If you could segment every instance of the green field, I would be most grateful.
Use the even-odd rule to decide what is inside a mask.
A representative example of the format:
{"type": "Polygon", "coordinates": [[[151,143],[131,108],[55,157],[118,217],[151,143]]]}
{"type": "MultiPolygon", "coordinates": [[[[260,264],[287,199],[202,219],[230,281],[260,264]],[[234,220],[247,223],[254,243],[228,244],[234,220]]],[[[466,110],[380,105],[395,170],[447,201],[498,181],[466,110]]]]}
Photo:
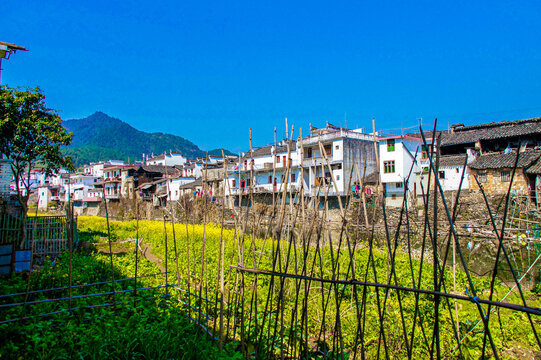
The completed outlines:
{"type": "MultiPolygon", "coordinates": [[[[174,230],[170,222],[152,221],[110,221],[110,228],[113,245],[113,263],[115,280],[135,276],[134,241],[139,230],[142,251],[148,247],[156,259],[167,259],[168,275],[138,279],[137,287],[163,287],[155,290],[139,290],[136,297],[133,292],[70,300],[73,311],[2,325],[1,357],[64,358],[201,358],[269,357],[300,358],[361,358],[361,351],[368,357],[408,358],[408,350],[412,357],[429,358],[432,351],[432,337],[436,315],[433,295],[419,294],[417,308],[415,293],[381,288],[324,283],[317,279],[352,279],[352,266],[355,270],[355,279],[375,283],[386,283],[390,271],[387,252],[382,249],[373,249],[371,258],[368,242],[359,239],[350,254],[345,242],[303,245],[300,240],[278,243],[269,239],[259,239],[211,224],[201,225],[176,224],[174,230]],[[280,251],[274,270],[307,278],[283,278],[266,274],[258,274],[256,285],[254,273],[238,271],[231,266],[273,270],[273,253],[280,251]],[[221,312],[220,279],[220,238],[224,247],[224,304],[221,312]],[[193,322],[187,321],[189,315],[216,337],[224,336],[224,351],[218,351],[218,341],[213,341],[193,322]],[[181,291],[168,287],[171,297],[163,297],[165,283],[180,284],[181,291]],[[86,308],[91,305],[117,301],[117,307],[86,308]]],[[[457,301],[458,320],[455,311],[455,301],[442,298],[439,313],[439,349],[446,358],[480,358],[485,328],[482,323],[474,327],[481,318],[478,307],[471,301],[457,301]],[[463,341],[460,350],[456,349],[455,329],[463,341]]],[[[517,353],[529,354],[539,350],[527,317],[524,313],[501,308],[491,313],[490,330],[494,345],[502,358],[515,358],[517,353]]],[[[72,285],[106,281],[111,277],[110,256],[91,250],[78,250],[72,257],[72,285]]],[[[53,268],[50,263],[30,277],[29,290],[66,286],[69,282],[69,255],[65,252],[53,268]]],[[[95,248],[108,251],[108,236],[106,220],[98,217],[80,217],[78,221],[80,241],[94,244],[95,248]]],[[[414,287],[411,274],[418,278],[421,263],[398,247],[395,258],[396,285],[414,287]]],[[[31,305],[0,311],[1,320],[41,314],[70,308],[69,301],[31,305]]],[[[3,282],[2,294],[26,291],[26,280],[19,276],[3,282]]],[[[489,298],[490,278],[473,277],[474,285],[480,298],[489,298]]],[[[72,296],[88,293],[107,293],[113,290],[111,283],[99,286],[72,289],[72,296]]],[[[159,267],[139,256],[138,276],[159,273],[159,267]]],[[[433,289],[432,265],[424,263],[420,289],[433,289]]],[[[464,273],[459,270],[456,275],[456,293],[464,296],[469,286],[464,273]]],[[[116,282],[114,291],[134,289],[134,280],[116,282]]],[[[445,276],[446,292],[453,293],[453,271],[448,270],[445,276]]],[[[529,306],[541,307],[539,296],[529,291],[527,298],[529,306]]],[[[500,300],[509,290],[496,284],[493,300],[500,300]]],[[[504,300],[508,303],[522,304],[514,291],[504,300]]],[[[29,296],[29,301],[48,298],[45,293],[29,296]]],[[[60,290],[54,297],[68,297],[67,290],[60,290]]],[[[534,326],[541,328],[541,319],[533,315],[534,326]]],[[[493,353],[487,341],[488,356],[493,353]]],[[[24,301],[25,296],[19,296],[16,301],[24,301]]]]}

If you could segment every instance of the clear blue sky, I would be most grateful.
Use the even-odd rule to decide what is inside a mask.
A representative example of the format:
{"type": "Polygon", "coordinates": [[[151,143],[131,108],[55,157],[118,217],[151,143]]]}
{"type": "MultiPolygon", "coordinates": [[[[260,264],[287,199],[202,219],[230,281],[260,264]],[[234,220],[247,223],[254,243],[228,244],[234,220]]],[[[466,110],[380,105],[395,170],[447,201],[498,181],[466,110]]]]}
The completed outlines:
{"type": "Polygon", "coordinates": [[[273,1],[111,1],[1,0],[0,40],[25,46],[31,51],[18,53],[3,63],[2,83],[12,86],[40,86],[46,92],[48,105],[59,110],[64,119],[85,117],[98,110],[121,119],[142,130],[168,132],[182,136],[207,149],[223,146],[234,151],[248,148],[249,127],[253,128],[255,146],[273,142],[273,128],[277,125],[279,138],[284,132],[284,118],[307,133],[309,124],[322,127],[326,121],[343,126],[346,111],[348,127],[371,127],[371,118],[375,116],[378,130],[415,126],[421,116],[428,125],[437,116],[441,125],[463,122],[467,124],[541,116],[541,1],[448,1],[444,2],[378,1],[363,2],[273,1]]]}

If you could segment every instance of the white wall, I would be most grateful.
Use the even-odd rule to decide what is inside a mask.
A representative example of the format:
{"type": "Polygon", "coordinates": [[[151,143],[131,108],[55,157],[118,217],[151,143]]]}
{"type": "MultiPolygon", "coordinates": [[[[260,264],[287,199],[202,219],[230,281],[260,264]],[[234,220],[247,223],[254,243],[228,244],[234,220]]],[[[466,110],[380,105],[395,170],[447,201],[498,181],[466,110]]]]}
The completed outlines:
{"type": "Polygon", "coordinates": [[[146,161],[146,165],[158,165],[167,166],[180,165],[184,165],[187,161],[186,157],[185,157],[180,154],[172,153],[174,154],[165,154],[165,158],[158,159],[159,156],[163,156],[164,155],[159,155],[149,159],[146,161]]]}
{"type": "Polygon", "coordinates": [[[191,177],[178,177],[180,178],[170,179],[168,181],[169,193],[168,200],[170,200],[174,201],[179,200],[181,195],[180,186],[190,183],[195,181],[195,178],[191,177]]]}
{"type": "Polygon", "coordinates": [[[39,198],[38,205],[38,209],[44,209],[46,210],[48,206],[50,196],[50,192],[48,188],[46,187],[40,187],[38,192],[39,198]]]}
{"type": "Polygon", "coordinates": [[[343,150],[344,143],[342,139],[331,142],[333,143],[332,144],[332,159],[329,160],[336,161],[341,161],[344,159],[343,152],[344,148],[343,150]]]}
{"type": "MultiPolygon", "coordinates": [[[[381,183],[392,183],[403,182],[408,175],[414,163],[413,155],[414,157],[418,147],[420,148],[420,143],[412,141],[405,141],[401,139],[395,139],[395,151],[387,151],[387,140],[380,141],[379,146],[380,168],[381,183]],[[385,169],[384,165],[386,161],[392,161],[395,160],[395,169],[394,173],[385,173],[385,169]]],[[[415,173],[419,168],[418,162],[411,173],[410,180],[415,177],[415,173]]],[[[421,155],[420,150],[417,155],[419,161],[421,155]]]]}
{"type": "MultiPolygon", "coordinates": [[[[446,167],[440,167],[438,172],[444,172],[444,178],[439,180],[441,184],[444,191],[455,191],[459,189],[460,182],[464,168],[463,166],[448,166],[446,167]]],[[[469,189],[469,172],[467,168],[466,169],[461,189],[469,189]]]]}

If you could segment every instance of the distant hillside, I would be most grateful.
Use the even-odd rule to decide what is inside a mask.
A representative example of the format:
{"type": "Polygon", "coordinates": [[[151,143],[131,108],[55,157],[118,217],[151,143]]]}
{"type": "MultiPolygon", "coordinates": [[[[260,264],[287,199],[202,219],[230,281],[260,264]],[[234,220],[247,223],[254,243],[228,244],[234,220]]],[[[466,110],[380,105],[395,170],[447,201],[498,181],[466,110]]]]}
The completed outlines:
{"type": "MultiPolygon", "coordinates": [[[[102,112],[97,112],[86,118],[63,121],[64,127],[74,134],[72,144],[64,149],[65,154],[71,156],[77,166],[95,161],[114,159],[127,161],[140,160],[143,154],[159,154],[170,151],[179,152],[190,158],[205,156],[206,152],[193,143],[179,136],[162,133],[147,133],[136,129],[121,120],[113,118],[102,112]]],[[[221,155],[220,148],[207,152],[212,155],[221,155]]],[[[224,150],[226,155],[230,155],[230,151],[224,150]]]]}

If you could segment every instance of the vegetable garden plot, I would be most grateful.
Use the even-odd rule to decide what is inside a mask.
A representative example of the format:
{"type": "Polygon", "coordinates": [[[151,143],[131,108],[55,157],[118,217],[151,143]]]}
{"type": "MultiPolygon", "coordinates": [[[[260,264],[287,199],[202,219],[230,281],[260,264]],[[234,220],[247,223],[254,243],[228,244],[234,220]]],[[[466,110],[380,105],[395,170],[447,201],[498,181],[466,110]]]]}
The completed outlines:
{"type": "MultiPolygon", "coordinates": [[[[438,156],[436,151],[427,154],[430,167],[426,188],[422,188],[421,222],[411,217],[421,209],[406,196],[393,222],[380,194],[375,195],[372,204],[364,207],[349,194],[346,199],[333,199],[340,205],[338,226],[330,220],[328,186],[321,187],[316,198],[306,198],[286,185],[273,198],[272,208],[264,215],[253,213],[253,206],[233,209],[233,227],[225,227],[225,208],[217,206],[221,216],[219,223],[209,223],[211,205],[209,197],[202,198],[202,222],[196,224],[189,209],[190,201],[169,206],[162,221],[142,221],[138,210],[133,221],[111,221],[107,218],[81,217],[78,223],[82,241],[107,244],[109,255],[93,254],[100,259],[98,267],[75,266],[59,272],[51,265],[50,276],[36,278],[38,282],[19,290],[19,304],[0,307],[4,322],[23,323],[25,318],[60,316],[54,312],[67,314],[56,325],[69,323],[79,311],[85,311],[79,326],[100,319],[126,319],[126,329],[137,329],[129,313],[139,311],[147,296],[154,299],[149,316],[160,319],[160,309],[168,309],[167,319],[187,319],[208,337],[226,352],[224,356],[258,359],[468,358],[540,358],[541,301],[538,293],[523,290],[521,284],[529,270],[518,273],[509,248],[504,245],[511,191],[501,207],[495,210],[487,203],[485,222],[490,226],[497,253],[485,276],[473,275],[468,266],[456,224],[461,197],[458,192],[451,201],[445,197],[434,166],[438,156]],[[155,269],[159,265],[166,271],[145,273],[138,257],[148,246],[160,264],[147,264],[155,269]],[[512,273],[511,286],[500,283],[497,276],[502,264],[512,273]],[[40,289],[52,289],[58,301],[42,302],[40,289]],[[384,232],[375,232],[378,217],[384,225],[384,232]],[[106,307],[108,313],[85,314],[106,307]],[[76,278],[80,274],[102,277],[76,278]],[[50,307],[61,302],[61,309],[50,307]]],[[[253,193],[239,193],[238,203],[254,204],[253,193]]],[[[156,332],[169,334],[169,325],[159,321],[156,332]]],[[[133,349],[143,355],[145,342],[135,342],[133,349]]],[[[68,251],[62,258],[63,265],[75,261],[68,251]]],[[[131,354],[129,344],[114,354],[131,354]]],[[[11,337],[8,346],[18,346],[11,337]]],[[[156,337],[155,345],[162,343],[162,338],[156,337]]],[[[289,164],[284,177],[288,180],[289,164]]],[[[169,350],[164,346],[159,355],[169,350]]],[[[531,259],[531,269],[537,260],[531,259]]]]}

